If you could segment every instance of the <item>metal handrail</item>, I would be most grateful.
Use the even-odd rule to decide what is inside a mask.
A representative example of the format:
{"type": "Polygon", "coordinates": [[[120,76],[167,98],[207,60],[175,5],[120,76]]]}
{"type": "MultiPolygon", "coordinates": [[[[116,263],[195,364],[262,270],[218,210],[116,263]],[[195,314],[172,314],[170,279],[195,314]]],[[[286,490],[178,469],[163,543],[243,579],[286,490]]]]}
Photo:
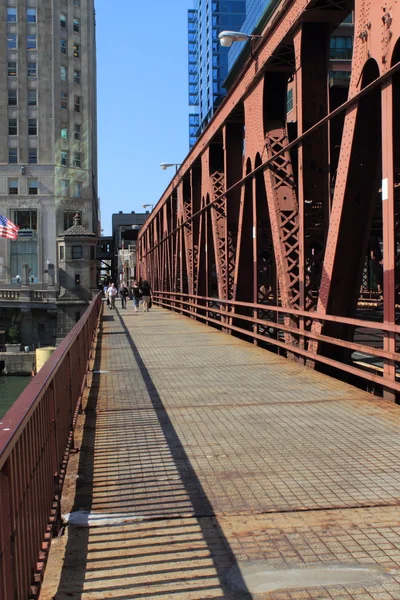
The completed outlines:
{"type": "Polygon", "coordinates": [[[70,449],[73,445],[73,434],[84,388],[93,339],[96,332],[101,309],[101,294],[97,294],[81,318],[42,368],[25,389],[0,422],[0,600],[28,600],[32,595],[34,588],[40,585],[53,530],[59,521],[61,491],[70,449]]]}

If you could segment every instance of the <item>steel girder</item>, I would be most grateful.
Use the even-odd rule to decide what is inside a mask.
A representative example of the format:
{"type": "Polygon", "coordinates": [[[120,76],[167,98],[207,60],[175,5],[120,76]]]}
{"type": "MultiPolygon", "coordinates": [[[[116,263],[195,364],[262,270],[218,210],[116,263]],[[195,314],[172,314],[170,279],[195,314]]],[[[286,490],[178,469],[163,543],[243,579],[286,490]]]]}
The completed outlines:
{"type": "MultiPolygon", "coordinates": [[[[245,330],[281,339],[304,357],[315,357],[308,364],[318,364],[318,356],[348,362],[349,350],[330,341],[336,338],[352,342],[355,327],[348,321],[356,316],[363,270],[371,250],[371,236],[382,237],[383,317],[385,324],[396,326],[400,287],[399,265],[400,243],[400,177],[399,124],[400,75],[395,66],[400,60],[400,5],[386,0],[355,0],[354,56],[348,100],[340,107],[328,85],[329,35],[354,5],[347,0],[285,0],[267,25],[262,39],[215,116],[169,186],[139,235],[138,248],[141,276],[152,277],[155,290],[191,294],[196,310],[208,306],[205,297],[223,300],[246,302],[253,306],[229,305],[230,324],[238,324],[245,330]],[[251,321],[250,317],[272,321],[273,308],[281,306],[289,311],[281,321],[286,327],[283,334],[251,321]],[[292,120],[286,116],[286,97],[288,85],[293,91],[296,106],[292,120]]],[[[383,333],[383,349],[395,357],[397,329],[383,333]]],[[[395,381],[395,360],[384,360],[384,380],[395,381]]]]}

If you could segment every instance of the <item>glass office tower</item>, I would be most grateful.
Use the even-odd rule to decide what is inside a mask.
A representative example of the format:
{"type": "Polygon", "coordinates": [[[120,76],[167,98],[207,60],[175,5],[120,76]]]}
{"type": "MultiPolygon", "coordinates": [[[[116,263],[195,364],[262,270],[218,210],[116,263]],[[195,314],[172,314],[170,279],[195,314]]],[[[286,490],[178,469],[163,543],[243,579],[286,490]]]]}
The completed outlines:
{"type": "Polygon", "coordinates": [[[225,94],[225,90],[222,85],[228,73],[228,48],[221,47],[217,35],[223,30],[240,30],[246,17],[246,0],[195,0],[195,8],[188,11],[189,78],[189,105],[194,108],[189,116],[190,146],[191,148],[213,115],[225,94]]]}
{"type": "MultiPolygon", "coordinates": [[[[251,34],[258,24],[268,7],[272,4],[278,4],[277,0],[246,0],[246,17],[240,29],[243,33],[251,34]]],[[[244,46],[245,42],[237,42],[232,45],[228,53],[228,71],[230,71],[233,65],[239,56],[244,46]]]]}

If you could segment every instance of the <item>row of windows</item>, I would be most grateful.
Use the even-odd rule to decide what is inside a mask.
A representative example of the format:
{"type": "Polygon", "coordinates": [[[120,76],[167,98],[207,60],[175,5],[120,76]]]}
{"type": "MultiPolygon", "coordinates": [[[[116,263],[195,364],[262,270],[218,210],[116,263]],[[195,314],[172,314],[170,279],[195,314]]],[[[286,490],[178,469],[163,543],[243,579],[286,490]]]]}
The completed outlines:
{"type": "MultiPolygon", "coordinates": [[[[61,81],[63,81],[67,82],[68,80],[68,71],[67,67],[61,65],[60,70],[60,75],[61,81]]],[[[74,69],[74,83],[80,85],[81,81],[81,72],[78,70],[74,69]]]]}
{"type": "MultiPolygon", "coordinates": [[[[8,163],[11,164],[18,164],[18,148],[9,148],[8,151],[8,163]]],[[[31,164],[37,164],[38,160],[37,148],[29,148],[28,151],[28,163],[31,164]]]]}
{"type": "MultiPolygon", "coordinates": [[[[73,152],[72,159],[72,164],[71,166],[77,168],[81,168],[82,162],[82,153],[80,152],[73,152]]],[[[61,150],[61,165],[66,167],[70,166],[69,164],[69,152],[65,150],[61,150]]]]}
{"type": "MultiPolygon", "coordinates": [[[[26,21],[29,23],[36,23],[37,21],[37,12],[36,8],[27,8],[26,11],[26,21]]],[[[7,22],[10,23],[16,23],[17,21],[17,8],[15,7],[8,7],[7,10],[7,22]]]]}
{"type": "MultiPolygon", "coordinates": [[[[82,152],[73,152],[72,157],[72,162],[70,166],[69,161],[70,159],[68,151],[62,150],[61,153],[61,165],[66,167],[71,166],[75,168],[82,168],[82,152]]],[[[18,164],[18,148],[8,148],[8,164],[18,164]]],[[[37,148],[28,148],[28,164],[37,164],[38,158],[37,148]]]]}
{"type": "MultiPolygon", "coordinates": [[[[60,39],[60,50],[62,55],[67,55],[68,53],[68,40],[64,39],[60,39]]],[[[76,58],[80,58],[81,52],[80,44],[74,41],[73,46],[73,56],[76,58]]]]}
{"type": "MultiPolygon", "coordinates": [[[[61,180],[61,192],[62,196],[70,196],[70,192],[71,188],[69,180],[61,180]]],[[[82,195],[82,183],[80,182],[75,182],[73,187],[73,191],[72,196],[75,197],[80,198],[82,195]]]]}
{"type": "MultiPolygon", "coordinates": [[[[28,77],[37,77],[37,62],[28,62],[27,71],[28,77]]],[[[8,61],[8,77],[17,77],[17,63],[14,61],[8,61]]],[[[67,67],[61,65],[60,70],[60,75],[61,81],[68,81],[68,72],[67,67]]],[[[81,81],[81,71],[74,69],[74,83],[80,85],[81,81]]]]}
{"type": "MultiPolygon", "coordinates": [[[[13,178],[8,180],[8,191],[9,195],[19,195],[19,178],[13,178]]],[[[28,195],[38,195],[39,186],[38,179],[30,178],[28,181],[28,195]]],[[[71,189],[69,180],[61,180],[61,192],[62,196],[70,196],[70,189],[71,189]]],[[[73,191],[72,196],[78,198],[82,197],[82,182],[74,182],[73,191]]]]}
{"type": "MultiPolygon", "coordinates": [[[[81,125],[75,123],[74,126],[74,140],[77,141],[81,141],[81,125]]],[[[69,134],[67,125],[63,124],[61,126],[61,138],[67,140],[69,139],[69,134]]]]}
{"type": "MultiPolygon", "coordinates": [[[[61,13],[60,18],[60,26],[62,29],[67,30],[67,16],[68,15],[61,13]]],[[[73,22],[73,30],[76,34],[80,32],[80,19],[74,17],[73,22]]]]}
{"type": "MultiPolygon", "coordinates": [[[[37,63],[35,62],[28,62],[27,65],[27,73],[28,77],[37,77],[37,63]]],[[[17,75],[17,62],[13,61],[8,61],[8,76],[11,77],[16,77],[17,75]]]]}
{"type": "MultiPolygon", "coordinates": [[[[19,179],[18,178],[14,179],[8,179],[8,193],[11,195],[19,195],[19,179]]],[[[28,195],[38,195],[38,179],[28,179],[28,195]]]]}
{"type": "MultiPolygon", "coordinates": [[[[18,104],[18,93],[16,89],[9,89],[8,92],[8,106],[17,106],[18,104]]],[[[29,89],[27,92],[27,100],[28,106],[37,106],[37,90],[35,89],[29,89]]]]}
{"type": "MultiPolygon", "coordinates": [[[[15,118],[10,118],[8,121],[8,135],[15,136],[13,135],[18,135],[18,120],[15,118]]],[[[29,118],[28,121],[28,135],[33,136],[38,135],[37,118],[29,118]]]]}
{"type": "MultiPolygon", "coordinates": [[[[26,48],[30,50],[36,50],[37,48],[37,38],[36,34],[31,34],[26,36],[26,48]]],[[[7,47],[10,51],[17,48],[17,34],[7,34],[7,47]]]]}
{"type": "MultiPolygon", "coordinates": [[[[79,113],[80,111],[81,113],[82,103],[82,99],[79,95],[74,95],[74,111],[79,113]]],[[[61,92],[61,109],[69,110],[68,109],[68,94],[65,92],[61,92]]]]}

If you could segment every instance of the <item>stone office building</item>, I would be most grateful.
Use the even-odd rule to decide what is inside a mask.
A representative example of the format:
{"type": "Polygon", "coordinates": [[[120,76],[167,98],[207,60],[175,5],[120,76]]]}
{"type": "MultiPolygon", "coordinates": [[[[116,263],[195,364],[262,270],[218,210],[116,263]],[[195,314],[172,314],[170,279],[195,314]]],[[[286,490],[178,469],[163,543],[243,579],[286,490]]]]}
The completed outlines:
{"type": "Polygon", "coordinates": [[[85,247],[88,236],[96,239],[99,231],[97,187],[96,77],[94,0],[0,0],[0,212],[20,227],[18,240],[12,241],[0,238],[0,330],[5,329],[12,320],[20,325],[22,345],[53,343],[67,332],[84,311],[96,285],[96,263],[94,251],[85,247]],[[84,235],[80,241],[77,237],[67,256],[60,257],[64,232],[74,226],[74,215],[84,235]],[[72,276],[65,277],[66,259],[69,263],[67,270],[72,276]]]}

